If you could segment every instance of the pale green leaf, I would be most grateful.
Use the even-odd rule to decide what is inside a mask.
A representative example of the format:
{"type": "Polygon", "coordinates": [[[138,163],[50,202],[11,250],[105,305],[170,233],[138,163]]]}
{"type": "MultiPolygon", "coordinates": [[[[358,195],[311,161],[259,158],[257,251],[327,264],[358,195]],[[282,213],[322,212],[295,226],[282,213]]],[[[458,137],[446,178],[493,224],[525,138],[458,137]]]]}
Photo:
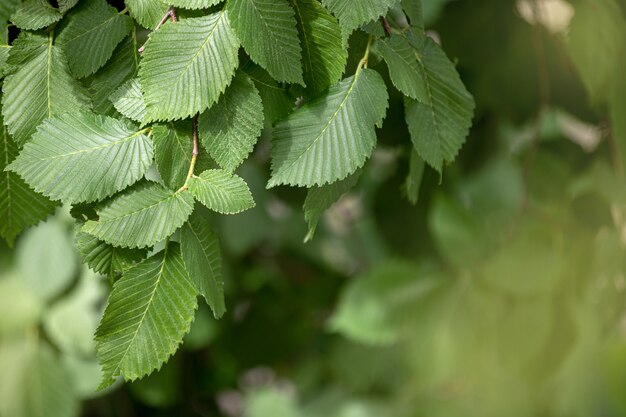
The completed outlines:
{"type": "Polygon", "coordinates": [[[4,338],[22,334],[27,329],[36,327],[45,308],[46,303],[30,290],[24,281],[16,271],[3,271],[0,281],[0,318],[0,337],[4,338]]]}
{"type": "Polygon", "coordinates": [[[27,231],[18,243],[16,254],[18,270],[25,283],[31,291],[43,300],[49,300],[54,298],[70,285],[75,275],[76,269],[76,259],[70,238],[69,230],[53,217],[51,220],[27,231]]]}
{"type": "Polygon", "coordinates": [[[344,71],[348,56],[347,50],[342,46],[341,29],[337,20],[316,0],[290,0],[295,12],[303,51],[304,79],[308,91],[314,96],[321,93],[340,79],[344,71]]]}
{"type": "Polygon", "coordinates": [[[262,99],[263,109],[267,123],[271,125],[276,121],[284,117],[292,111],[295,106],[296,99],[290,96],[288,89],[275,81],[264,69],[250,61],[244,68],[244,70],[252,80],[257,88],[262,99]]]}
{"type": "Polygon", "coordinates": [[[357,182],[360,176],[360,171],[342,180],[326,186],[309,188],[303,207],[304,217],[308,225],[308,231],[304,241],[310,241],[313,237],[318,223],[324,212],[345,194],[352,189],[357,182]]]}
{"type": "Polygon", "coordinates": [[[187,191],[174,193],[160,185],[155,183],[147,184],[124,192],[98,210],[99,220],[86,222],[82,229],[83,232],[91,234],[112,245],[131,248],[140,248],[152,246],[169,236],[185,222],[193,210],[193,198],[187,191]]]}
{"type": "Polygon", "coordinates": [[[56,40],[56,44],[62,48],[66,55],[72,73],[78,78],[82,78],[92,74],[110,59],[115,48],[125,37],[133,27],[132,19],[125,15],[120,15],[115,8],[107,4],[105,0],[83,0],[79,7],[71,11],[64,20],[64,25],[56,40]]]}
{"type": "Polygon", "coordinates": [[[68,374],[62,366],[56,353],[44,342],[30,339],[22,341],[4,342],[0,347],[0,367],[3,371],[0,375],[0,415],[4,416],[35,417],[77,417],[79,412],[79,405],[68,374]]]}
{"type": "Polygon", "coordinates": [[[21,4],[21,0],[4,0],[0,2],[0,44],[8,44],[9,41],[8,34],[9,19],[11,15],[17,7],[21,4]]]}
{"type": "Polygon", "coordinates": [[[9,57],[10,48],[12,48],[9,46],[0,44],[0,78],[2,78],[5,76],[5,72],[7,69],[7,61],[9,57]]]}
{"type": "Polygon", "coordinates": [[[3,85],[2,112],[5,123],[8,127],[10,133],[18,145],[22,145],[28,141],[38,125],[45,119],[66,112],[73,112],[88,109],[90,105],[90,101],[81,85],[70,76],[63,52],[52,43],[52,37],[22,32],[11,48],[8,64],[18,69],[5,78],[3,85]]]}
{"type": "Polygon", "coordinates": [[[152,139],[154,143],[155,151],[155,158],[157,169],[164,184],[171,189],[177,189],[182,187],[187,177],[191,161],[193,148],[193,140],[192,135],[193,127],[191,121],[183,121],[175,123],[169,123],[166,125],[155,125],[153,128],[153,134],[152,139]]]}
{"type": "Polygon", "coordinates": [[[255,205],[252,195],[245,181],[240,177],[223,170],[214,169],[205,171],[198,176],[192,177],[189,183],[189,189],[193,194],[195,198],[208,208],[222,214],[233,214],[241,212],[251,208],[255,205]]]}
{"type": "Polygon", "coordinates": [[[0,220],[0,235],[7,240],[8,244],[12,245],[14,238],[26,228],[39,222],[52,213],[56,205],[47,198],[35,192],[16,174],[5,169],[15,158],[19,152],[17,146],[10,137],[0,117],[0,220]]]}
{"type": "Polygon", "coordinates": [[[180,237],[181,250],[185,265],[191,279],[195,284],[199,292],[204,298],[213,311],[215,318],[219,318],[226,312],[224,297],[222,274],[222,264],[220,248],[218,237],[211,229],[207,220],[196,212],[190,217],[188,222],[181,228],[180,237]]]}
{"type": "Polygon", "coordinates": [[[188,276],[178,245],[170,242],[164,250],[125,272],[122,277],[115,283],[101,323],[96,332],[97,354],[103,369],[103,378],[99,389],[107,387],[114,382],[115,377],[121,375],[128,380],[138,379],[160,368],[177,349],[184,336],[189,330],[197,306],[195,286],[188,276]]]}
{"type": "Polygon", "coordinates": [[[238,64],[238,54],[239,42],[230,27],[226,10],[208,16],[186,19],[174,24],[167,24],[150,35],[140,66],[139,76],[148,110],[147,121],[180,119],[189,117],[205,110],[216,102],[230,82],[238,64]]]}
{"type": "Polygon", "coordinates": [[[389,68],[390,77],[395,87],[405,95],[426,104],[429,100],[428,88],[426,77],[416,58],[416,52],[407,39],[399,35],[394,35],[376,43],[377,49],[380,54],[386,62],[389,68]]]}
{"type": "Polygon", "coordinates": [[[359,0],[358,5],[353,0],[322,0],[323,4],[338,18],[343,30],[341,31],[345,42],[351,33],[356,29],[362,25],[378,18],[386,14],[389,8],[395,4],[398,0],[359,0]]]}
{"type": "Polygon", "coordinates": [[[79,230],[76,235],[76,239],[75,244],[79,254],[84,262],[95,272],[103,274],[108,276],[112,276],[129,268],[146,257],[148,253],[146,249],[131,249],[115,247],[100,240],[94,236],[83,232],[79,230]]]}
{"type": "Polygon", "coordinates": [[[142,121],[146,114],[146,108],[144,99],[142,94],[139,80],[136,77],[127,81],[111,94],[110,99],[117,111],[126,117],[138,122],[142,121]]]}
{"type": "Polygon", "coordinates": [[[302,75],[301,52],[294,12],[286,0],[229,0],[226,6],[229,12],[229,16],[232,26],[246,51],[255,62],[265,68],[274,79],[284,82],[304,84],[302,75]]]}
{"type": "Polygon", "coordinates": [[[169,9],[168,2],[160,0],[125,0],[125,4],[129,11],[131,16],[142,26],[149,29],[154,29],[158,23],[169,9]]]}
{"type": "Polygon", "coordinates": [[[423,177],[425,166],[425,162],[419,155],[415,149],[412,148],[409,166],[409,172],[403,185],[403,190],[406,194],[408,201],[415,206],[418,202],[420,189],[423,177]]]}
{"type": "Polygon", "coordinates": [[[354,75],[330,87],[327,93],[309,102],[293,113],[275,127],[274,132],[272,155],[272,176],[267,187],[285,184],[309,187],[331,183],[346,177],[362,166],[370,155],[376,143],[375,125],[380,126],[386,113],[388,97],[384,82],[378,73],[370,69],[361,69],[354,75]]]}
{"type": "Polygon", "coordinates": [[[145,134],[147,130],[135,131],[116,119],[83,112],[63,114],[45,121],[9,168],[18,174],[37,191],[53,199],[71,203],[96,201],[112,195],[139,180],[150,166],[153,155],[152,142],[145,134]]]}
{"type": "Polygon", "coordinates": [[[62,14],[59,11],[52,7],[48,0],[27,0],[18,7],[11,16],[11,21],[19,28],[25,30],[37,30],[48,26],[58,21],[62,18],[62,14]]]}
{"type": "Polygon", "coordinates": [[[405,115],[413,143],[420,156],[437,171],[441,172],[444,163],[451,162],[455,158],[465,139],[468,134],[473,116],[474,102],[472,96],[468,93],[459,76],[454,66],[436,43],[426,35],[421,35],[414,43],[417,51],[419,64],[424,72],[428,96],[426,102],[421,102],[409,99],[405,99],[405,115]]]}
{"type": "Polygon", "coordinates": [[[259,387],[249,392],[246,396],[243,417],[303,417],[304,413],[300,411],[294,393],[287,390],[282,390],[277,387],[268,386],[266,387],[259,387]]]}
{"type": "Polygon", "coordinates": [[[202,143],[212,158],[223,168],[232,172],[241,164],[252,150],[263,128],[263,104],[257,89],[247,75],[240,73],[235,78],[224,94],[217,103],[199,117],[199,136],[202,143]]]}
{"type": "Polygon", "coordinates": [[[220,2],[224,0],[169,0],[170,4],[176,7],[187,9],[205,9],[220,3],[220,2]]]}
{"type": "Polygon", "coordinates": [[[108,97],[125,82],[135,76],[139,65],[139,56],[138,56],[135,32],[133,31],[131,36],[127,37],[114,51],[112,59],[92,77],[89,89],[93,99],[93,105],[96,112],[102,113],[111,116],[115,116],[116,112],[112,103],[108,97]]]}

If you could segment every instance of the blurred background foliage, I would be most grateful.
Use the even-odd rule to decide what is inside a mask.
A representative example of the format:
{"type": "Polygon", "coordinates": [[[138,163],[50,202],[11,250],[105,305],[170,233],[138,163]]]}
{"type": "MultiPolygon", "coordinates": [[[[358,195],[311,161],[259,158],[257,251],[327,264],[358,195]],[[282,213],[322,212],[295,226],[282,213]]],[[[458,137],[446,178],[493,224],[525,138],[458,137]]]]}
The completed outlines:
{"type": "Polygon", "coordinates": [[[159,372],[138,382],[117,385],[102,393],[93,392],[100,376],[92,338],[109,287],[107,280],[84,268],[75,252],[69,214],[65,210],[22,236],[13,250],[0,245],[0,417],[145,416],[352,417],[626,416],[626,180],[626,80],[623,63],[626,59],[626,0],[424,0],[427,28],[456,62],[463,79],[476,99],[477,111],[472,132],[457,162],[446,168],[442,177],[411,159],[400,96],[393,96],[375,154],[353,189],[324,215],[313,242],[302,244],[306,228],[301,209],[305,193],[292,189],[266,190],[269,141],[266,136],[240,173],[251,186],[258,207],[241,215],[213,217],[222,241],[229,313],[218,322],[202,307],[181,351],[159,372]]]}

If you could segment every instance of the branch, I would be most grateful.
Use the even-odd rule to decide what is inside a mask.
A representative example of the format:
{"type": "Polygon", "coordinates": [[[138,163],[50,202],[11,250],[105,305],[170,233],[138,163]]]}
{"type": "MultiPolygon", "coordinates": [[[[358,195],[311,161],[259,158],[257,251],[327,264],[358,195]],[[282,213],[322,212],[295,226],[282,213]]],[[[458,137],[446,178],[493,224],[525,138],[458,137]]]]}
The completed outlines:
{"type": "MultiPolygon", "coordinates": [[[[158,29],[170,18],[172,22],[176,22],[178,21],[177,16],[175,10],[173,6],[170,6],[168,10],[161,19],[153,31],[159,30],[158,29]]],[[[145,48],[145,44],[137,50],[141,54],[143,53],[145,48]]]]}

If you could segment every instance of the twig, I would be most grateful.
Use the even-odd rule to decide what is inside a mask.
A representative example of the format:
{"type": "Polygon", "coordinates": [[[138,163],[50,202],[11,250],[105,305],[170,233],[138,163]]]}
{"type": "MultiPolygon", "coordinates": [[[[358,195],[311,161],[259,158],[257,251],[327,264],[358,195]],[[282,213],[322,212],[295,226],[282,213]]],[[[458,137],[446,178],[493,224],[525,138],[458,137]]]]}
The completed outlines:
{"type": "MultiPolygon", "coordinates": [[[[178,21],[177,16],[175,10],[173,6],[170,6],[168,10],[164,15],[156,26],[153,31],[154,31],[158,30],[169,18],[172,22],[176,22],[178,21]]],[[[145,44],[137,50],[141,54],[143,53],[145,48],[145,44]]]]}
{"type": "Polygon", "coordinates": [[[195,166],[199,152],[198,137],[198,115],[196,114],[193,118],[193,145],[192,156],[188,173],[184,185],[178,190],[179,192],[187,190],[189,181],[194,175],[195,166]]]}
{"type": "Polygon", "coordinates": [[[392,33],[392,29],[388,21],[385,16],[381,16],[380,19],[383,29],[387,37],[390,37],[392,33]]]}

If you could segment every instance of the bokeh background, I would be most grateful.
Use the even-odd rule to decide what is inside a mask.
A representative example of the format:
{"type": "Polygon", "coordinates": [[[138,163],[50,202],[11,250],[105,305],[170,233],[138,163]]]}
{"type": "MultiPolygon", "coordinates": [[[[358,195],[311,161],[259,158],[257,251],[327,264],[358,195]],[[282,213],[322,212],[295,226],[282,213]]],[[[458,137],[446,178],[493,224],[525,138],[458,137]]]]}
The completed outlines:
{"type": "MultiPolygon", "coordinates": [[[[377,148],[356,186],[326,213],[312,242],[303,244],[306,228],[301,209],[305,192],[282,187],[268,192],[269,131],[263,136],[252,157],[239,171],[250,185],[258,206],[242,215],[212,217],[223,247],[228,313],[218,322],[203,304],[181,350],[160,371],[140,381],[116,385],[105,392],[94,393],[100,376],[92,338],[110,283],[82,266],[73,244],[72,220],[67,208],[20,237],[12,250],[0,241],[0,417],[145,416],[310,417],[626,417],[626,71],[626,0],[424,0],[426,27],[453,60],[477,104],[473,129],[457,161],[445,169],[442,177],[427,167],[422,178],[406,180],[411,158],[401,96],[393,94],[377,148]],[[420,187],[418,202],[411,204],[405,196],[406,187],[420,187]]],[[[386,75],[384,63],[370,63],[386,75]]]]}

